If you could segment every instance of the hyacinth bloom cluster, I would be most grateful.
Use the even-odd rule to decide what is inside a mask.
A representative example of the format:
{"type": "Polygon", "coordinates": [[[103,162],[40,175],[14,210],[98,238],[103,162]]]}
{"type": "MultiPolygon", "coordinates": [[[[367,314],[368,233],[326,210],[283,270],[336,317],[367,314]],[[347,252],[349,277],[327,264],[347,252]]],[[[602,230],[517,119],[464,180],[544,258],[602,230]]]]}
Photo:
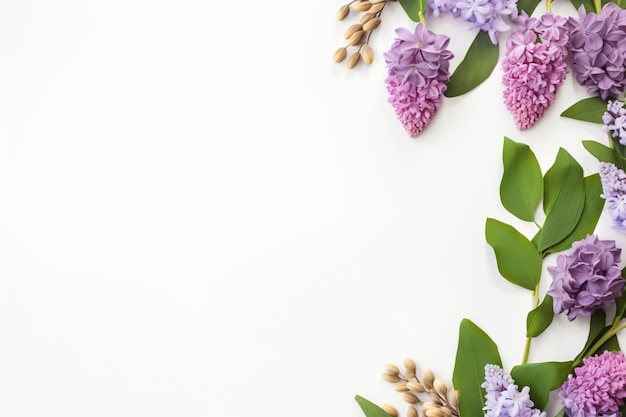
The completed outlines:
{"type": "Polygon", "coordinates": [[[485,380],[481,386],[486,390],[484,411],[487,417],[545,417],[546,413],[534,408],[534,404],[530,398],[529,393],[529,387],[525,387],[520,391],[509,374],[505,373],[498,365],[487,364],[485,367],[485,380]]]}
{"type": "Polygon", "coordinates": [[[517,0],[430,0],[429,5],[430,9],[434,16],[438,16],[442,13],[447,13],[456,18],[460,18],[464,21],[470,23],[472,28],[476,28],[488,33],[493,44],[498,44],[498,33],[508,31],[511,27],[509,22],[517,17],[518,12],[517,5],[517,0]]]}
{"type": "Polygon", "coordinates": [[[625,282],[617,265],[621,260],[621,249],[616,246],[614,240],[601,240],[594,234],[584,239],[573,243],[570,254],[562,254],[558,256],[556,266],[549,266],[547,269],[553,280],[547,292],[553,299],[554,313],[559,314],[566,311],[568,320],[572,321],[578,316],[590,316],[595,310],[609,308],[621,294],[625,282]]]}
{"type": "Polygon", "coordinates": [[[506,107],[513,116],[517,128],[523,130],[532,127],[543,115],[545,110],[554,103],[557,88],[563,84],[567,71],[565,59],[567,52],[566,46],[568,37],[565,25],[567,19],[548,12],[538,18],[530,18],[525,14],[520,15],[517,20],[521,27],[507,38],[505,57],[502,62],[504,91],[503,96],[506,107]]]}
{"type": "Polygon", "coordinates": [[[605,208],[611,215],[613,222],[613,228],[626,233],[626,174],[614,165],[610,163],[603,163],[599,164],[599,171],[603,192],[600,196],[606,200],[605,208]]]}
{"type": "Polygon", "coordinates": [[[626,109],[624,109],[624,103],[616,100],[614,101],[608,100],[607,111],[603,115],[603,133],[610,133],[613,138],[618,138],[619,143],[626,146],[626,109]]]}
{"type": "Polygon", "coordinates": [[[623,405],[626,397],[626,361],[622,351],[615,353],[606,350],[603,354],[583,359],[584,365],[575,369],[575,376],[570,375],[561,388],[559,395],[563,402],[568,417],[583,417],[608,416],[622,417],[618,407],[623,405]]]}
{"type": "Polygon", "coordinates": [[[619,97],[626,88],[625,68],[626,60],[626,10],[622,9],[613,2],[608,2],[601,10],[600,14],[591,13],[587,14],[582,6],[578,9],[579,15],[578,19],[570,17],[567,24],[570,34],[568,46],[571,58],[571,66],[575,74],[577,82],[587,87],[588,93],[593,95],[598,93],[604,101],[609,97],[619,97]]]}
{"type": "Polygon", "coordinates": [[[384,54],[388,70],[388,76],[385,82],[390,96],[388,100],[393,107],[398,118],[411,137],[415,137],[421,133],[439,109],[441,102],[441,96],[446,89],[450,73],[449,64],[453,56],[452,52],[446,49],[450,40],[447,36],[435,34],[427,29],[422,23],[418,23],[413,33],[407,29],[401,28],[396,30],[397,37],[389,51],[384,54]]]}

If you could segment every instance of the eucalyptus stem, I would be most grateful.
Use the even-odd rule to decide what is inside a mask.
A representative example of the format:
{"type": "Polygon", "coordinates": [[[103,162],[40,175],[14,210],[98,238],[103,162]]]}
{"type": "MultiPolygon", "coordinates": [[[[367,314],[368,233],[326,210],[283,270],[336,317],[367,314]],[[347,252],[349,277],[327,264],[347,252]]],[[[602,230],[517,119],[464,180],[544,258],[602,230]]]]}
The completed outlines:
{"type": "MultiPolygon", "coordinates": [[[[531,345],[532,337],[528,336],[526,339],[525,348],[523,357],[522,364],[526,364],[528,361],[530,349],[531,345]]],[[[532,310],[533,310],[538,307],[539,303],[539,299],[538,295],[539,289],[539,283],[538,283],[532,293],[533,301],[533,306],[532,310]]]]}

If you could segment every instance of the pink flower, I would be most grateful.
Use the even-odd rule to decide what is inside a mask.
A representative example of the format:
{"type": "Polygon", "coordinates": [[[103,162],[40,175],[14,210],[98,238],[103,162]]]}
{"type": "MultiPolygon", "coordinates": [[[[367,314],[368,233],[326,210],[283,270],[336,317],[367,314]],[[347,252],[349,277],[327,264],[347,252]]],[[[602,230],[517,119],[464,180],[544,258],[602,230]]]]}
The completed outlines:
{"type": "Polygon", "coordinates": [[[505,105],[512,114],[517,127],[521,130],[532,127],[543,115],[545,110],[554,103],[557,87],[563,84],[567,70],[565,60],[566,50],[564,46],[567,36],[564,32],[556,29],[562,27],[566,19],[554,16],[550,13],[545,13],[541,19],[529,18],[525,15],[520,16],[519,20],[524,26],[510,35],[507,41],[505,56],[502,66],[504,72],[503,81],[505,88],[503,95],[505,105]]]}
{"type": "Polygon", "coordinates": [[[409,135],[413,138],[419,135],[428,124],[439,108],[441,103],[441,95],[446,89],[446,84],[436,78],[427,80],[425,84],[420,87],[405,81],[403,75],[397,74],[395,75],[389,75],[386,80],[387,89],[390,95],[388,101],[394,107],[396,115],[409,135]]]}
{"type": "Polygon", "coordinates": [[[563,384],[559,394],[565,405],[567,417],[622,416],[618,408],[624,404],[623,400],[626,396],[626,361],[621,351],[616,353],[606,351],[600,355],[584,359],[584,365],[575,369],[575,377],[569,376],[568,380],[563,384]]]}

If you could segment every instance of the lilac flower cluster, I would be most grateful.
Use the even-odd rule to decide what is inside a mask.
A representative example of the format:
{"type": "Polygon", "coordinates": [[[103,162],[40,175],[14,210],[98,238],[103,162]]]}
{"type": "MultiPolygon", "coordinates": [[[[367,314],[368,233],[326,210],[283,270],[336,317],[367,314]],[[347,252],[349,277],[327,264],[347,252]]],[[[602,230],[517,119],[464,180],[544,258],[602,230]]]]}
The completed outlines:
{"type": "Polygon", "coordinates": [[[554,300],[554,313],[559,314],[566,311],[570,322],[578,316],[588,316],[598,309],[609,308],[621,294],[625,282],[617,265],[621,260],[621,249],[616,246],[614,240],[601,240],[594,234],[580,241],[574,242],[571,252],[567,255],[562,254],[557,257],[557,265],[547,268],[553,280],[547,292],[554,300]]]}
{"type": "Polygon", "coordinates": [[[509,374],[505,373],[498,365],[487,364],[485,367],[485,380],[481,386],[486,390],[484,411],[486,417],[545,417],[546,413],[534,408],[534,404],[530,398],[529,393],[530,388],[526,386],[520,392],[509,374]]]}
{"type": "Polygon", "coordinates": [[[471,27],[479,29],[488,33],[493,44],[498,44],[498,33],[508,31],[511,27],[508,22],[517,17],[518,12],[517,5],[517,0],[430,0],[429,5],[430,9],[434,16],[438,16],[442,13],[448,13],[456,18],[460,18],[464,21],[470,23],[471,27]]]}
{"type": "Polygon", "coordinates": [[[614,417],[621,417],[622,413],[618,410],[623,404],[626,397],[626,361],[622,351],[615,353],[606,350],[603,354],[583,359],[584,365],[575,369],[575,378],[571,374],[558,393],[566,409],[567,417],[593,417],[597,416],[614,417]]]}
{"type": "Polygon", "coordinates": [[[535,124],[542,116],[545,110],[554,103],[557,88],[563,84],[567,70],[565,59],[567,53],[566,46],[568,38],[567,30],[565,26],[567,19],[548,12],[538,18],[530,18],[524,13],[515,20],[522,27],[511,33],[507,40],[505,56],[502,62],[504,91],[503,96],[506,107],[513,115],[516,126],[521,130],[529,128],[535,124]]]}
{"type": "Polygon", "coordinates": [[[606,201],[605,210],[610,212],[613,222],[613,228],[626,233],[626,174],[611,163],[603,163],[599,164],[599,170],[603,191],[601,195],[606,201]]]}
{"type": "Polygon", "coordinates": [[[446,36],[436,34],[428,30],[422,23],[418,23],[413,34],[407,29],[401,28],[396,30],[397,37],[389,51],[384,54],[388,70],[388,76],[386,80],[387,88],[390,95],[388,100],[395,110],[397,116],[411,137],[415,137],[420,134],[436,113],[441,103],[441,96],[446,89],[450,73],[449,68],[450,61],[453,57],[452,52],[446,49],[450,39],[446,36]]]}
{"type": "Polygon", "coordinates": [[[603,6],[599,15],[592,13],[587,14],[582,5],[579,9],[579,19],[570,17],[567,24],[570,34],[568,46],[571,57],[571,66],[575,74],[577,82],[587,87],[588,93],[592,95],[599,93],[602,99],[620,96],[626,88],[626,79],[625,75],[626,61],[626,11],[611,1],[603,6]]]}
{"type": "Polygon", "coordinates": [[[619,138],[619,144],[626,145],[626,109],[624,109],[624,103],[616,100],[614,101],[608,100],[607,112],[604,113],[602,118],[604,124],[602,129],[603,133],[611,133],[613,138],[619,138]]]}

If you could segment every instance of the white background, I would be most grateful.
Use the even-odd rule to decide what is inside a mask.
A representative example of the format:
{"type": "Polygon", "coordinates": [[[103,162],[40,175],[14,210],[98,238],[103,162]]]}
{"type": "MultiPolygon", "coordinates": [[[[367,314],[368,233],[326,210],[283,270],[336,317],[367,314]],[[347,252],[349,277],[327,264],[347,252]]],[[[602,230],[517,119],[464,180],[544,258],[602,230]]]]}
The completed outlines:
{"type": "MultiPolygon", "coordinates": [[[[483,233],[487,216],[509,222],[531,237],[534,227],[519,222],[501,208],[498,195],[503,136],[531,145],[546,172],[561,145],[580,161],[588,175],[597,171],[596,161],[582,148],[581,139],[606,140],[599,126],[560,118],[560,112],[587,94],[570,75],[544,118],[530,130],[519,133],[503,104],[499,67],[481,87],[459,98],[446,99],[433,122],[418,139],[410,139],[387,101],[383,52],[390,46],[397,26],[414,27],[396,2],[389,5],[372,39],[376,61],[350,71],[330,59],[334,50],[344,44],[343,32],[356,18],[338,22],[334,16],[342,1],[301,2],[285,1],[18,1],[0,0],[0,416],[186,416],[361,417],[355,394],[405,409],[397,393],[379,377],[386,362],[400,363],[408,355],[446,382],[451,381],[459,322],[464,316],[476,322],[498,343],[506,369],[520,362],[523,353],[525,316],[531,305],[531,295],[501,279],[483,233]]],[[[581,348],[586,330],[584,319],[569,326],[562,316],[534,344],[530,360],[568,360],[581,348]]],[[[475,34],[456,20],[430,19],[429,28],[450,35],[454,69],[475,34]]],[[[599,223],[603,238],[625,239],[609,229],[605,214],[599,223]]],[[[563,15],[575,12],[566,4],[560,4],[563,15]]]]}

